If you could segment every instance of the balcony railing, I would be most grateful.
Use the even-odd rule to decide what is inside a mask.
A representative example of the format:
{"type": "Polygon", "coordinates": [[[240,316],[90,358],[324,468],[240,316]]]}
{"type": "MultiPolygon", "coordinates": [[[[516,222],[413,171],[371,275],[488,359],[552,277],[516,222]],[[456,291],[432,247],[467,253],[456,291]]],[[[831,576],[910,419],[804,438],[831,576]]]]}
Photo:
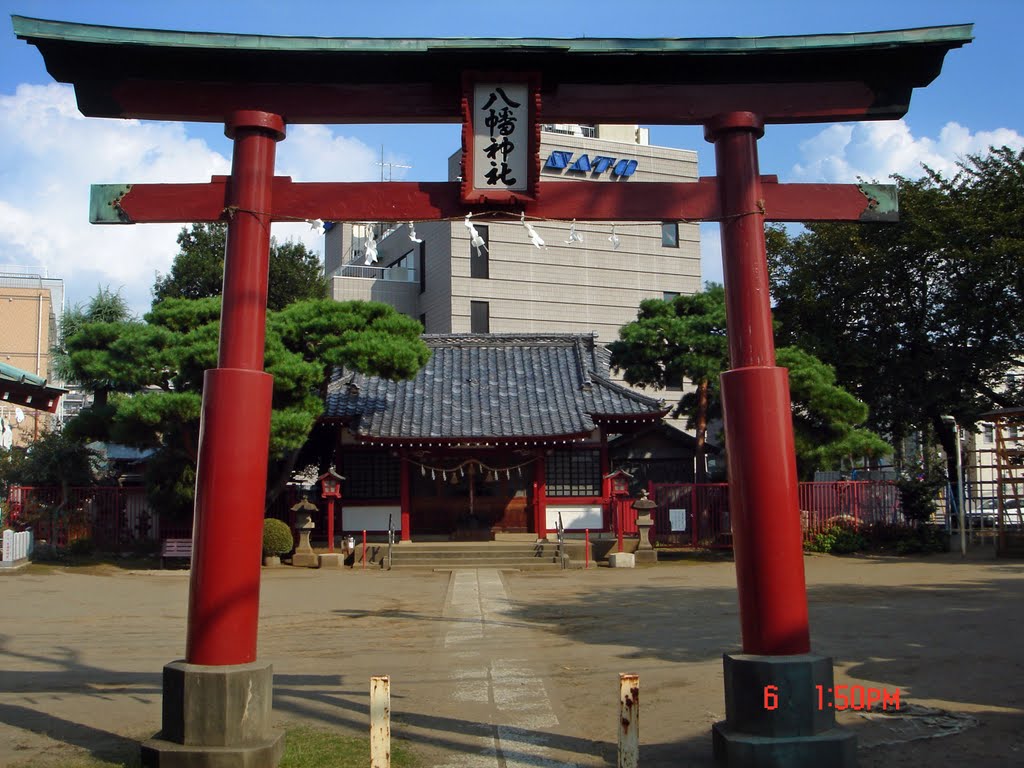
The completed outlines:
{"type": "Polygon", "coordinates": [[[597,126],[568,124],[544,124],[541,129],[545,132],[554,133],[566,135],[581,136],[589,138],[598,138],[597,126]]]}
{"type": "Polygon", "coordinates": [[[369,279],[376,279],[397,282],[415,283],[418,279],[415,270],[401,267],[381,267],[350,263],[343,266],[334,272],[332,276],[343,277],[351,277],[369,279]]]}

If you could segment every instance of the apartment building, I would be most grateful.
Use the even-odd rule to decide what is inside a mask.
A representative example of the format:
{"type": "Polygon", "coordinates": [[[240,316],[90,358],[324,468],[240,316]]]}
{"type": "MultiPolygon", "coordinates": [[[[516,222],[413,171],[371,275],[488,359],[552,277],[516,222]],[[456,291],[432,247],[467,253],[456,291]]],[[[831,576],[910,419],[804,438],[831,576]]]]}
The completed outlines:
{"type": "MultiPolygon", "coordinates": [[[[21,267],[0,265],[0,362],[40,379],[52,384],[51,348],[57,341],[58,325],[64,306],[64,287],[62,279],[49,277],[42,271],[21,267]]],[[[12,431],[12,444],[25,445],[54,424],[59,415],[16,404],[8,400],[0,401],[0,418],[12,431]]]]}
{"type": "MultiPolygon", "coordinates": [[[[641,300],[698,292],[701,282],[698,225],[683,222],[641,223],[600,223],[534,220],[528,221],[544,244],[538,248],[520,221],[494,221],[481,214],[471,222],[483,245],[475,248],[471,243],[472,233],[464,220],[379,225],[372,222],[337,225],[328,232],[325,245],[325,266],[333,299],[381,301],[422,322],[427,333],[596,333],[601,344],[616,340],[619,327],[635,318],[641,300]],[[367,251],[376,248],[377,262],[367,258],[367,251]]],[[[637,182],[696,181],[697,152],[649,145],[647,130],[636,126],[545,125],[541,134],[541,185],[546,180],[571,180],[626,185],[637,182]]],[[[449,180],[459,179],[461,151],[449,158],[449,180]]]]}

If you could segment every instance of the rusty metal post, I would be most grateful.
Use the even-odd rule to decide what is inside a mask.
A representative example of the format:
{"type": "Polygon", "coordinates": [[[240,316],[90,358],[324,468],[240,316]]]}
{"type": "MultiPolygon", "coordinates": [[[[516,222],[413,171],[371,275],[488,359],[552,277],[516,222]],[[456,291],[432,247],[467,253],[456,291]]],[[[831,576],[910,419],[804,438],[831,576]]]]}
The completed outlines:
{"type": "Polygon", "coordinates": [[[617,764],[618,768],[637,768],[638,764],[639,742],[639,676],[635,674],[619,674],[619,716],[618,739],[618,755],[617,764]]]}
{"type": "Polygon", "coordinates": [[[371,768],[390,768],[390,683],[389,676],[372,676],[370,682],[370,752],[371,768]]]}

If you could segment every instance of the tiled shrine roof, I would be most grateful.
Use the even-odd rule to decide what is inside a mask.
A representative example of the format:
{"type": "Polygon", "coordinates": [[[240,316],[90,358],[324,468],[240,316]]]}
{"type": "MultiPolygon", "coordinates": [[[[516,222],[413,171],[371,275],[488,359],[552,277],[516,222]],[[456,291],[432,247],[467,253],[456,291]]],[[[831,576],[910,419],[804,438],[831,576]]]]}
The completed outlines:
{"type": "Polygon", "coordinates": [[[453,334],[422,336],[433,353],[430,360],[412,381],[396,382],[339,369],[334,370],[327,397],[325,417],[344,421],[358,437],[382,440],[441,440],[546,438],[587,435],[602,421],[657,420],[667,411],[661,401],[642,395],[609,379],[609,353],[588,334],[453,334]]]}

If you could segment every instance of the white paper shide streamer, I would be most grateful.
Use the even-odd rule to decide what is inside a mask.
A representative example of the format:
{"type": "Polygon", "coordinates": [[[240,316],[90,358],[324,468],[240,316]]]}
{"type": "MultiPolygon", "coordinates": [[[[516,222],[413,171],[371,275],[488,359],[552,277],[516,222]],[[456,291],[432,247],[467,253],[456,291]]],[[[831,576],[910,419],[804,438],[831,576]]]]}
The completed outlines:
{"type": "Polygon", "coordinates": [[[546,248],[545,242],[535,230],[531,224],[525,220],[525,213],[521,213],[521,222],[526,229],[532,244],[539,249],[546,248]]]}
{"type": "Polygon", "coordinates": [[[371,225],[368,225],[369,232],[369,236],[366,243],[366,254],[364,264],[368,266],[378,261],[378,255],[377,242],[375,238],[375,234],[371,225]]]}
{"type": "Polygon", "coordinates": [[[472,213],[466,215],[464,223],[469,231],[471,244],[475,249],[478,256],[487,251],[487,249],[484,241],[475,227],[471,220],[472,213]]]}
{"type": "Polygon", "coordinates": [[[576,220],[573,218],[568,235],[569,239],[564,242],[567,244],[571,244],[575,242],[584,242],[584,239],[582,235],[576,231],[576,220]]]}

